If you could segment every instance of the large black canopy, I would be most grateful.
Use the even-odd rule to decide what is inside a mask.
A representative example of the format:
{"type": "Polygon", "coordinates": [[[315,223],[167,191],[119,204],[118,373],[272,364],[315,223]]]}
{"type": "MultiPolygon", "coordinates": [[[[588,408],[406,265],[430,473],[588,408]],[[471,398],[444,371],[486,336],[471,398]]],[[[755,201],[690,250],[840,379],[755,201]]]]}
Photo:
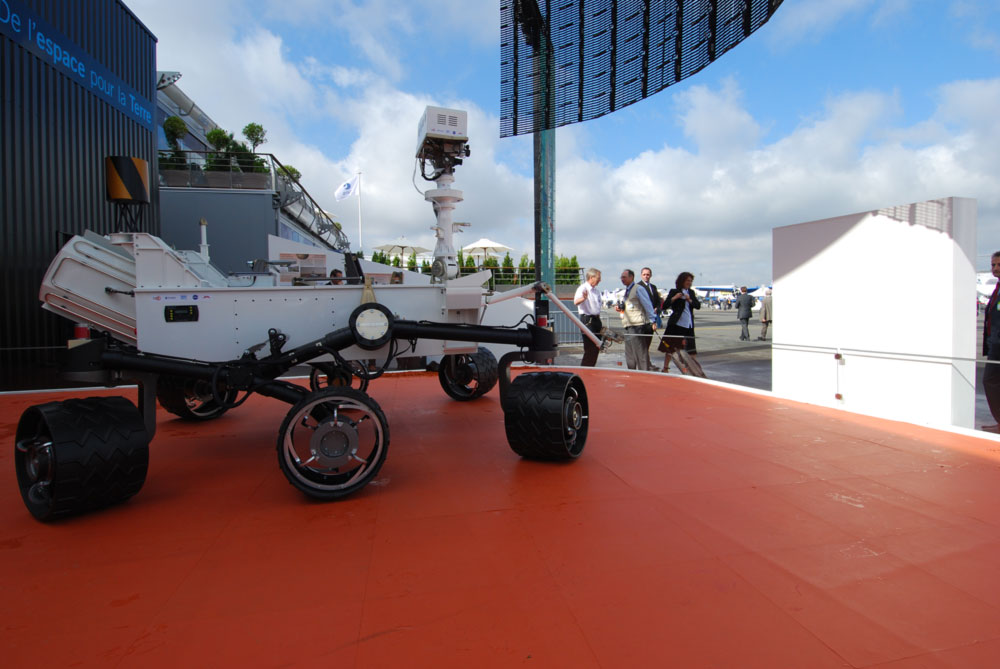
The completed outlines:
{"type": "Polygon", "coordinates": [[[637,102],[701,70],[767,22],[783,0],[501,0],[501,137],[525,134],[595,118],[637,102]]]}

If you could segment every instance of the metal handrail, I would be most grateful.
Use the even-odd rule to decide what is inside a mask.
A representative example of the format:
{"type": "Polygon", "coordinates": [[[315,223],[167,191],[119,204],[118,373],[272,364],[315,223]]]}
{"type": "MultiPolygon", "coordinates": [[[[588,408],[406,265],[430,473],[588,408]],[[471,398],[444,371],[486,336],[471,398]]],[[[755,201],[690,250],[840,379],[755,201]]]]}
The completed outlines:
{"type": "Polygon", "coordinates": [[[339,226],[312,197],[300,183],[289,176],[285,167],[273,154],[217,151],[160,150],[158,165],[161,185],[169,187],[196,188],[219,188],[274,191],[278,206],[288,215],[330,248],[345,251],[350,250],[350,242],[339,226]]]}

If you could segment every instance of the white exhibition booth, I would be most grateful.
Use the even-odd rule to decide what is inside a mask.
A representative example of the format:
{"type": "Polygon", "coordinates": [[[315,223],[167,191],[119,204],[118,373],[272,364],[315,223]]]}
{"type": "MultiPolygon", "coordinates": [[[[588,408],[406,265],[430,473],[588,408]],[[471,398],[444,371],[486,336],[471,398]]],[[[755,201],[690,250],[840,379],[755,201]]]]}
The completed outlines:
{"type": "Polygon", "coordinates": [[[773,275],[775,323],[772,357],[772,391],[777,396],[923,425],[974,427],[977,340],[976,336],[976,200],[949,197],[773,229],[773,275]]]}

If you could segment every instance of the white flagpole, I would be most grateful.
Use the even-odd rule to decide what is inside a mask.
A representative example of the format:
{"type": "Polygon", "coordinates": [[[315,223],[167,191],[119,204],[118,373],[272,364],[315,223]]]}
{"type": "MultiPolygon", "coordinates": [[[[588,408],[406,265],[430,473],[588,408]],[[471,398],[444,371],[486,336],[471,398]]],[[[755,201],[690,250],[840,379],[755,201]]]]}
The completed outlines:
{"type": "Polygon", "coordinates": [[[359,252],[363,254],[362,231],[362,225],[361,184],[361,172],[357,171],[358,181],[358,191],[357,195],[358,203],[358,222],[359,234],[358,236],[359,252]]]}

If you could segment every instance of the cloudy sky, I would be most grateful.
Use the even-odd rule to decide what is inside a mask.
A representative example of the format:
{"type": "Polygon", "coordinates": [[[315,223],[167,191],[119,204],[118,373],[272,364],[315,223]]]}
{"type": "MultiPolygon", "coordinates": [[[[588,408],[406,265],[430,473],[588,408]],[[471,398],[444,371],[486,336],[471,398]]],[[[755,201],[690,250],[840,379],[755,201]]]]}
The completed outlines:
{"type": "MultiPolygon", "coordinates": [[[[623,267],[651,266],[658,277],[671,277],[683,270],[695,272],[698,283],[766,283],[771,279],[771,231],[775,227],[939,197],[960,196],[978,199],[978,269],[988,269],[988,253],[1000,248],[1000,5],[996,0],[786,0],[772,21],[704,71],[642,102],[605,117],[557,130],[556,251],[614,275],[623,267]]],[[[486,236],[514,247],[514,257],[533,252],[531,138],[499,138],[499,0],[125,0],[158,39],[158,69],[182,71],[181,88],[221,126],[236,133],[251,120],[267,128],[269,141],[262,149],[299,168],[308,191],[343,224],[356,247],[358,238],[357,199],[334,201],[333,190],[357,171],[362,172],[363,249],[401,236],[433,248],[433,211],[413,186],[416,125],[427,104],[468,110],[472,156],[456,171],[456,187],[465,192],[454,218],[471,223],[458,245],[486,236]]],[[[431,185],[417,177],[421,192],[431,185]]]]}

